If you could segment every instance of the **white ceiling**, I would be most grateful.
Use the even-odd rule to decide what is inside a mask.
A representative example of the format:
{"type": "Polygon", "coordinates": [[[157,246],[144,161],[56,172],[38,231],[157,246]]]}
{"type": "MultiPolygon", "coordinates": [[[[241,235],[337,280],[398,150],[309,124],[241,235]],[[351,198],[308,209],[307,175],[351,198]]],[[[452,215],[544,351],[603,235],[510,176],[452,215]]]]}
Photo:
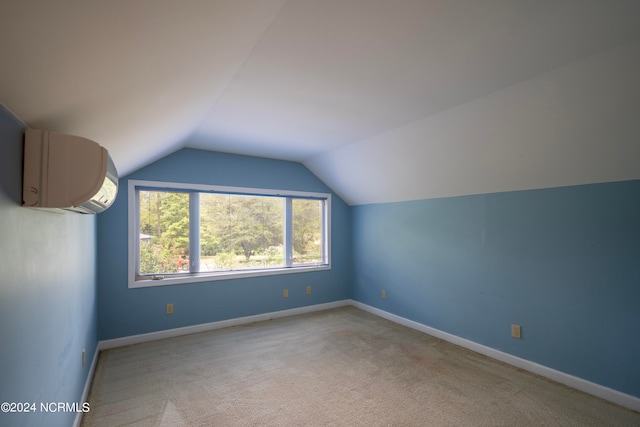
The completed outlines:
{"type": "Polygon", "coordinates": [[[589,0],[216,0],[161,1],[157,0],[22,0],[0,5],[0,101],[30,126],[85,136],[108,148],[122,176],[184,146],[303,162],[351,205],[640,178],[640,124],[640,26],[640,1],[589,0]]]}

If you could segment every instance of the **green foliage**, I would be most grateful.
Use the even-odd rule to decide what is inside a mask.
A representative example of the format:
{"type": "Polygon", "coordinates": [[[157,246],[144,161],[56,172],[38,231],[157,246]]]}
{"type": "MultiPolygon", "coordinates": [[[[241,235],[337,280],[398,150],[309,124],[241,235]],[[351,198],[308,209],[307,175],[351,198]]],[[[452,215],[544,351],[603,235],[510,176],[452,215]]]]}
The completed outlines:
{"type": "Polygon", "coordinates": [[[140,243],[140,273],[147,274],[174,273],[188,269],[189,235],[188,201],[190,196],[186,193],[168,192],[154,192],[140,191],[140,232],[151,236],[140,243]]]}
{"type": "Polygon", "coordinates": [[[284,248],[282,244],[277,246],[270,246],[265,252],[265,262],[267,266],[276,266],[283,265],[284,261],[284,248]]]}
{"type": "Polygon", "coordinates": [[[215,261],[216,270],[231,270],[235,268],[236,262],[236,254],[232,252],[221,252],[216,256],[215,261]]]}
{"type": "Polygon", "coordinates": [[[165,195],[162,199],[163,208],[160,215],[162,226],[161,243],[164,248],[175,251],[181,255],[188,255],[189,251],[189,195],[185,193],[164,193],[165,195]]]}
{"type": "Polygon", "coordinates": [[[317,252],[320,253],[319,243],[322,231],[321,224],[321,202],[315,200],[293,199],[293,250],[302,256],[298,258],[305,258],[309,250],[313,253],[317,252]]]}
{"type": "Polygon", "coordinates": [[[215,252],[237,252],[243,254],[247,263],[253,255],[264,252],[269,246],[282,244],[283,226],[283,203],[282,199],[266,197],[207,194],[201,196],[201,247],[214,248],[215,252]]]}
{"type": "Polygon", "coordinates": [[[164,248],[159,245],[153,245],[148,242],[140,244],[140,274],[152,274],[175,273],[184,270],[186,260],[184,259],[174,251],[164,248]]]}

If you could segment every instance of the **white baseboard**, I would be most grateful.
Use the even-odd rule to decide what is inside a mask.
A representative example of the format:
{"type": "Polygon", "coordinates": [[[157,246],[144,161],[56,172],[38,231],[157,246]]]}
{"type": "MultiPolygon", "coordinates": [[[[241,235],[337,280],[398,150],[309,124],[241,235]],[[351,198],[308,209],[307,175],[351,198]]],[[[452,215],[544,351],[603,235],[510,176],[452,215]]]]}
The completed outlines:
{"type": "MultiPolygon", "coordinates": [[[[85,383],[81,399],[79,401],[80,404],[87,402],[88,397],[90,389],[98,359],[99,353],[99,342],[94,352],[94,354],[85,383]]],[[[74,420],[73,427],[80,427],[82,419],[83,413],[78,411],[74,420]]]]}
{"type": "Polygon", "coordinates": [[[279,318],[303,314],[351,305],[351,299],[332,302],[261,314],[231,319],[209,323],[190,326],[154,332],[102,341],[99,342],[98,346],[99,350],[103,350],[151,341],[207,331],[229,327],[242,325],[279,318]]]}
{"type": "MultiPolygon", "coordinates": [[[[583,379],[521,358],[445,332],[382,310],[353,300],[342,300],[333,302],[249,316],[143,334],[108,340],[99,342],[85,388],[84,399],[86,399],[99,351],[103,350],[151,341],[252,323],[279,318],[326,310],[350,305],[368,312],[382,318],[460,346],[470,350],[568,386],[627,408],[640,412],[640,398],[635,397],[583,379]]],[[[78,426],[81,419],[81,413],[76,418],[74,426],[78,426]]]]}
{"type": "Polygon", "coordinates": [[[640,412],[640,398],[635,397],[554,369],[518,357],[442,331],[365,304],[351,300],[350,302],[353,306],[385,319],[435,337],[508,364],[544,377],[627,408],[640,412]]]}

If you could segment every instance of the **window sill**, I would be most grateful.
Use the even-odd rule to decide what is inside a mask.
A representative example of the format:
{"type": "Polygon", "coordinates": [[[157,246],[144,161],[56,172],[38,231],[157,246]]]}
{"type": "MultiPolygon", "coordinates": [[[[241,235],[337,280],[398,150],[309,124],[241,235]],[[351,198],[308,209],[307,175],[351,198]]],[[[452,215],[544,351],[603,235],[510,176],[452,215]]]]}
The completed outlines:
{"type": "Polygon", "coordinates": [[[161,279],[141,279],[129,278],[129,288],[141,288],[192,283],[257,277],[298,273],[307,273],[317,271],[331,270],[331,265],[315,265],[313,266],[306,266],[260,270],[244,271],[236,271],[197,273],[174,276],[166,275],[161,279]]]}

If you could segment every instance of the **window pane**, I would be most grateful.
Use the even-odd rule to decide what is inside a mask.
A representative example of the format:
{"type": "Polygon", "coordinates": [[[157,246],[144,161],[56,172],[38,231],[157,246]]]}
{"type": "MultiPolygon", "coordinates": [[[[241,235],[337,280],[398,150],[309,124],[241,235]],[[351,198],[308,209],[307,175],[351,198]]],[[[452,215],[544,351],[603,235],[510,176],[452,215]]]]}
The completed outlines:
{"type": "Polygon", "coordinates": [[[200,194],[200,237],[201,241],[200,258],[200,271],[217,271],[251,269],[270,267],[280,267],[284,265],[283,235],[284,198],[236,195],[200,194]]]}
{"type": "Polygon", "coordinates": [[[185,272],[189,270],[189,197],[187,193],[171,192],[139,191],[139,237],[140,241],[139,248],[139,275],[185,272]]]}
{"type": "Polygon", "coordinates": [[[292,199],[293,232],[292,236],[293,244],[293,265],[323,262],[323,251],[322,222],[324,205],[323,201],[318,200],[298,199],[292,199]]]}

